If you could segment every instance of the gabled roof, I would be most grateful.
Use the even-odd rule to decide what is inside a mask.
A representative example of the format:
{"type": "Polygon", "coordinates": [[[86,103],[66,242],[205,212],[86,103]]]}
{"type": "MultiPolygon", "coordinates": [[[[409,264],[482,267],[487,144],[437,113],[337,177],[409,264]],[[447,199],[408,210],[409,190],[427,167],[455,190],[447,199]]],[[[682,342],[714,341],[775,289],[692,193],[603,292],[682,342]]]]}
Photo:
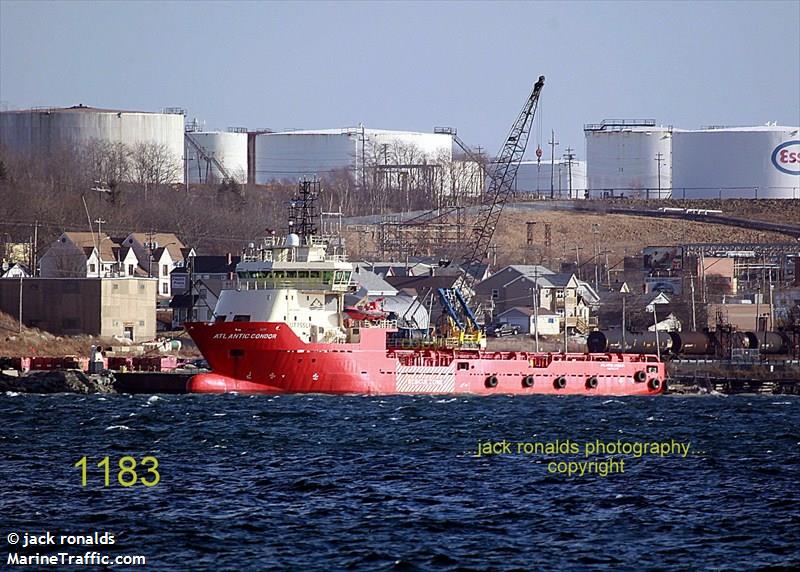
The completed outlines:
{"type": "Polygon", "coordinates": [[[536,275],[540,276],[545,275],[550,275],[555,274],[555,272],[546,267],[539,265],[511,265],[507,267],[523,275],[530,276],[532,277],[536,275]]]}
{"type": "Polygon", "coordinates": [[[555,274],[552,270],[540,265],[509,265],[499,270],[478,284],[479,287],[486,288],[489,284],[498,289],[522,278],[527,278],[531,281],[537,278],[540,279],[543,277],[555,274]]]}
{"type": "Polygon", "coordinates": [[[519,313],[529,317],[534,315],[534,311],[532,307],[516,306],[498,314],[498,318],[510,313],[513,312],[519,313]]]}
{"type": "Polygon", "coordinates": [[[131,238],[143,246],[152,240],[157,246],[157,248],[167,248],[173,261],[183,260],[182,249],[187,248],[178,237],[173,233],[140,233],[136,232],[131,234],[126,238],[131,238]]]}
{"type": "Polygon", "coordinates": [[[364,295],[372,294],[373,295],[394,295],[398,292],[391,284],[372,271],[364,264],[356,264],[352,276],[352,280],[358,284],[359,288],[359,294],[364,295]]]}
{"type": "Polygon", "coordinates": [[[106,262],[112,262],[116,261],[114,249],[117,245],[107,234],[103,233],[81,232],[69,231],[63,233],[62,237],[65,237],[79,248],[83,249],[86,256],[90,256],[92,250],[97,245],[101,261],[106,262]]]}
{"type": "Polygon", "coordinates": [[[413,288],[420,294],[432,289],[445,288],[451,288],[462,281],[462,274],[453,274],[451,275],[417,276],[405,277],[395,276],[386,278],[387,282],[397,289],[402,289],[413,288]]]}
{"type": "Polygon", "coordinates": [[[622,306],[622,300],[625,299],[626,306],[631,309],[638,308],[645,308],[653,302],[660,299],[659,304],[664,303],[669,303],[670,299],[666,294],[662,293],[628,294],[613,291],[603,293],[600,301],[603,306],[622,306]]]}
{"type": "Polygon", "coordinates": [[[112,250],[113,250],[116,259],[120,261],[124,261],[129,254],[133,254],[135,258],[136,256],[132,248],[125,246],[119,246],[115,245],[112,250]]]}
{"type": "MultiPolygon", "coordinates": [[[[236,266],[241,260],[241,256],[231,256],[229,264],[227,255],[206,255],[202,256],[195,256],[192,258],[191,269],[195,274],[225,274],[236,271],[236,266]]],[[[189,273],[189,267],[184,266],[178,268],[172,272],[183,273],[189,273]]]]}
{"type": "MultiPolygon", "coordinates": [[[[159,247],[152,250],[151,256],[153,261],[160,261],[164,253],[167,252],[169,255],[169,250],[163,247],[159,247]]],[[[170,257],[173,261],[175,260],[170,253],[170,257]]]]}

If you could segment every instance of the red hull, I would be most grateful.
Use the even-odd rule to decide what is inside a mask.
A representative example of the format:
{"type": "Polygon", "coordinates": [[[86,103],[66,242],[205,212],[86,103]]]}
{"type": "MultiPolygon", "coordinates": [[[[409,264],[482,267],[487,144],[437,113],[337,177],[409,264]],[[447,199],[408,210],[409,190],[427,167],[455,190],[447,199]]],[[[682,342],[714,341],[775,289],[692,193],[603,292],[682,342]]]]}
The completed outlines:
{"type": "Polygon", "coordinates": [[[654,395],[664,392],[665,367],[655,356],[618,354],[545,354],[529,352],[495,352],[472,350],[419,349],[386,348],[386,330],[379,328],[362,328],[360,343],[311,344],[301,341],[287,325],[278,323],[226,322],[186,324],[188,331],[211,366],[213,373],[195,375],[189,380],[187,390],[196,393],[314,393],[382,395],[397,394],[507,394],[654,395]]]}

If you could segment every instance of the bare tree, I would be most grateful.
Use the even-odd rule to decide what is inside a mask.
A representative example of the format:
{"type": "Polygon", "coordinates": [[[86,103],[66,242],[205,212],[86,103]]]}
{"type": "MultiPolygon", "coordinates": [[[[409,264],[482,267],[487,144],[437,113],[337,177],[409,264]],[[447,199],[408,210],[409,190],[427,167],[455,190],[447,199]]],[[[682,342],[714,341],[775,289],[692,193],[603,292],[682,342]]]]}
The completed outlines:
{"type": "Polygon", "coordinates": [[[147,186],[168,185],[178,182],[182,170],[178,160],[166,145],[152,142],[138,143],[133,147],[131,155],[131,181],[149,187],[147,186]]]}

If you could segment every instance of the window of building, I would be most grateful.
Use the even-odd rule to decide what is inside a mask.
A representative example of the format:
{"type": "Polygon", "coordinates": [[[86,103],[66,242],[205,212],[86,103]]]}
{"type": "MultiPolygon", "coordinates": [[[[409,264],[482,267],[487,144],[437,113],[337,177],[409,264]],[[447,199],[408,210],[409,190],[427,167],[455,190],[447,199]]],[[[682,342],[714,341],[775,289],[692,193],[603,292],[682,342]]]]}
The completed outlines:
{"type": "Polygon", "coordinates": [[[499,299],[499,290],[497,289],[492,289],[492,299],[495,300],[499,299]]]}
{"type": "Polygon", "coordinates": [[[169,294],[169,286],[167,283],[163,283],[162,286],[162,294],[169,294]]]}
{"type": "Polygon", "coordinates": [[[96,271],[96,265],[92,263],[90,263],[89,266],[89,270],[91,273],[95,273],[96,271]]]}
{"type": "Polygon", "coordinates": [[[200,289],[199,292],[199,299],[204,300],[208,299],[207,298],[207,290],[205,289],[200,289]]]}
{"type": "Polygon", "coordinates": [[[162,275],[166,276],[167,275],[169,274],[168,265],[164,264],[166,265],[162,265],[162,275]]]}
{"type": "Polygon", "coordinates": [[[135,275],[134,274],[134,265],[132,264],[128,264],[127,267],[127,274],[131,276],[135,275]]]}

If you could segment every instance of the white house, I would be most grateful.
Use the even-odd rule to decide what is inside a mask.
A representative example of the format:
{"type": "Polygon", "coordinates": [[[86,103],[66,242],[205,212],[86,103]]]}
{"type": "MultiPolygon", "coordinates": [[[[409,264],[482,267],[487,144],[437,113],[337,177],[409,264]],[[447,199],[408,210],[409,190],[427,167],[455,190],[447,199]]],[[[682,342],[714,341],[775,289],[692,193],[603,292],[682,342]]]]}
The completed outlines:
{"type": "Polygon", "coordinates": [[[46,278],[59,278],[116,277],[120,275],[120,269],[115,250],[118,245],[107,235],[103,233],[81,232],[64,232],[41,257],[39,262],[40,276],[46,278]]]}
{"type": "Polygon", "coordinates": [[[10,265],[4,260],[1,268],[0,266],[0,278],[23,278],[30,277],[31,275],[27,267],[19,263],[15,263],[10,265]]]}
{"type": "Polygon", "coordinates": [[[194,250],[186,248],[179,238],[173,233],[130,233],[122,242],[122,246],[130,247],[134,252],[145,275],[158,278],[158,297],[164,299],[171,297],[171,284],[170,275],[173,269],[183,266],[187,258],[194,256],[194,250]]]}
{"type": "Polygon", "coordinates": [[[531,307],[516,306],[498,315],[497,322],[505,322],[519,327],[521,333],[535,334],[538,328],[538,335],[559,335],[561,328],[561,323],[562,319],[555,313],[545,308],[538,308],[536,313],[531,307]],[[536,320],[538,317],[538,327],[536,320]]]}

